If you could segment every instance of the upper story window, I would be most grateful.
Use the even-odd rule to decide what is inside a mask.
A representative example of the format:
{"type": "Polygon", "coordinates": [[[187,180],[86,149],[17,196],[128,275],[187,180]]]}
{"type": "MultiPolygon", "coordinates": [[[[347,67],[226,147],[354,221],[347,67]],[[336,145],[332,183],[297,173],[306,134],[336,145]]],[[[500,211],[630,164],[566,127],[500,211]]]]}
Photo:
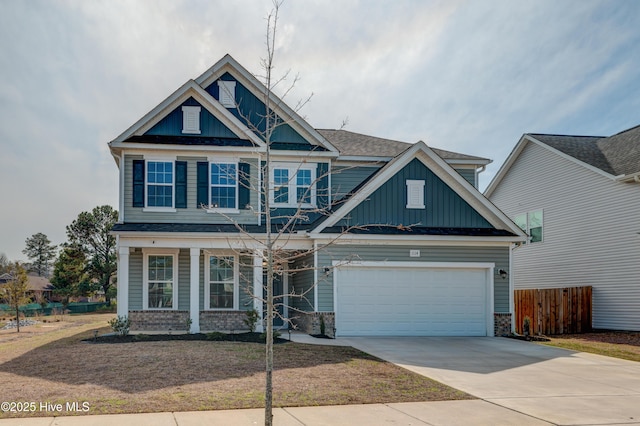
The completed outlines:
{"type": "Polygon", "coordinates": [[[146,207],[166,207],[173,208],[174,163],[161,161],[147,161],[146,187],[147,199],[146,207]]]}
{"type": "Polygon", "coordinates": [[[316,164],[309,164],[277,163],[272,166],[272,182],[270,190],[270,200],[275,207],[316,207],[316,190],[315,186],[316,172],[316,164]]]}
{"type": "Polygon", "coordinates": [[[183,118],[183,126],[182,133],[189,134],[201,134],[200,125],[200,116],[201,106],[182,106],[183,118]]]}
{"type": "Polygon", "coordinates": [[[236,81],[230,81],[218,80],[219,97],[219,101],[224,107],[229,108],[235,108],[236,106],[235,95],[236,81]]]}
{"type": "Polygon", "coordinates": [[[210,164],[210,207],[217,209],[238,209],[238,165],[234,162],[215,162],[210,164]]]}
{"type": "Polygon", "coordinates": [[[425,180],[406,180],[407,192],[407,200],[406,209],[425,209],[425,198],[424,194],[425,180]]]}
{"type": "Polygon", "coordinates": [[[515,216],[514,221],[519,227],[529,235],[529,242],[532,243],[543,241],[543,210],[536,210],[521,214],[515,216]]]}

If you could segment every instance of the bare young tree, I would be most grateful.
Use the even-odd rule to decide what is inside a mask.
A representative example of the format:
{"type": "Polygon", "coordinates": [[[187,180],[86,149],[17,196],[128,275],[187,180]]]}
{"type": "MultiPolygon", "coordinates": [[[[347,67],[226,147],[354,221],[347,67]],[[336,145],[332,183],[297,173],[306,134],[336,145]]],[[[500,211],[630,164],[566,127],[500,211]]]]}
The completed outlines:
{"type": "Polygon", "coordinates": [[[9,281],[3,284],[0,284],[0,293],[15,312],[16,316],[17,332],[20,332],[20,314],[19,307],[31,301],[27,295],[28,287],[28,280],[26,271],[22,265],[17,261],[9,266],[8,273],[11,277],[9,281]]]}

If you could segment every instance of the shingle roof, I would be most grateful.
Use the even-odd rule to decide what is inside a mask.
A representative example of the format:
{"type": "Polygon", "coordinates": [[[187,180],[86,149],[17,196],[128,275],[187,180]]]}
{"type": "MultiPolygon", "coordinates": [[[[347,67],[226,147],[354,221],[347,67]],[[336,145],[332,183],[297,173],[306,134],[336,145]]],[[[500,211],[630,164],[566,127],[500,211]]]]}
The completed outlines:
{"type": "Polygon", "coordinates": [[[536,134],[528,134],[533,138],[579,160],[614,176],[633,174],[640,171],[640,125],[609,137],[595,136],[583,136],[536,134]]]}
{"type": "MultiPolygon", "coordinates": [[[[410,143],[387,139],[361,134],[343,130],[321,129],[316,129],[320,134],[339,150],[341,155],[346,156],[354,156],[395,157],[413,145],[410,143]]],[[[491,161],[485,158],[467,155],[435,148],[430,148],[442,158],[446,160],[476,160],[480,163],[487,163],[491,161]]]]}

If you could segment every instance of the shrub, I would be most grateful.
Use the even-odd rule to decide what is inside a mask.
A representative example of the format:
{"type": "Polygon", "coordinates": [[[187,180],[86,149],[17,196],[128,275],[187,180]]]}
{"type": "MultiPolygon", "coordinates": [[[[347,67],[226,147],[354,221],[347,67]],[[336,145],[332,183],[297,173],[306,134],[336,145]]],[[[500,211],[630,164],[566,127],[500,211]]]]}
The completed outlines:
{"type": "MultiPolygon", "coordinates": [[[[279,331],[275,330],[273,330],[273,341],[280,337],[281,333],[279,331]]],[[[267,333],[265,332],[264,332],[260,334],[260,338],[262,342],[266,342],[267,337],[267,333]]]]}
{"type": "Polygon", "coordinates": [[[245,325],[249,328],[251,332],[255,332],[257,322],[258,322],[259,318],[259,314],[257,310],[253,309],[246,311],[246,317],[243,321],[245,325]]]}
{"type": "Polygon", "coordinates": [[[209,332],[211,333],[206,333],[206,336],[207,340],[214,341],[221,341],[226,339],[226,337],[225,333],[217,332],[209,332]]]}
{"type": "Polygon", "coordinates": [[[120,336],[125,336],[129,334],[130,327],[131,323],[129,318],[126,316],[119,316],[116,318],[114,318],[109,321],[109,324],[115,333],[116,333],[120,336]]]}

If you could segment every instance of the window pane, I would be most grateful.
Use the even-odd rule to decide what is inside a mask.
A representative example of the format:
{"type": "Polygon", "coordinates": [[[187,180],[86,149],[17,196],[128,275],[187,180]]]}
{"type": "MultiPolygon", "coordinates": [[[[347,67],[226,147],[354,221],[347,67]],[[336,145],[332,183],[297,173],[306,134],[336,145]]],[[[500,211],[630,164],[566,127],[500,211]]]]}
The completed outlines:
{"type": "Polygon", "coordinates": [[[172,308],[173,296],[173,290],[172,283],[149,283],[149,308],[172,308]]]}
{"type": "Polygon", "coordinates": [[[527,232],[527,215],[525,214],[522,214],[515,216],[514,221],[518,227],[519,226],[523,231],[527,232]]]}
{"type": "Polygon", "coordinates": [[[214,207],[221,208],[236,208],[236,191],[235,187],[211,187],[211,203],[214,207]]]}
{"type": "Polygon", "coordinates": [[[148,188],[147,206],[152,207],[172,207],[172,198],[173,188],[172,186],[156,185],[149,185],[148,188]]]}
{"type": "Polygon", "coordinates": [[[231,256],[210,256],[209,260],[210,272],[209,276],[210,284],[210,294],[209,296],[211,308],[233,308],[234,294],[234,258],[231,256]]]}
{"type": "Polygon", "coordinates": [[[148,256],[148,278],[149,282],[148,299],[148,304],[150,308],[171,308],[173,301],[173,256],[158,256],[148,256]]]}
{"type": "Polygon", "coordinates": [[[237,165],[234,163],[211,163],[211,203],[214,207],[221,208],[237,208],[236,197],[237,171],[237,165]]]}
{"type": "Polygon", "coordinates": [[[298,187],[297,190],[297,202],[300,203],[304,203],[308,204],[311,203],[311,192],[308,187],[298,187]]]}
{"type": "Polygon", "coordinates": [[[529,230],[531,238],[530,241],[533,242],[538,242],[542,241],[543,223],[543,215],[542,210],[537,210],[539,211],[534,211],[529,213],[529,230]]]}
{"type": "Polygon", "coordinates": [[[297,175],[297,186],[310,186],[311,184],[311,170],[298,170],[297,175]]]}
{"type": "Polygon", "coordinates": [[[538,242],[542,241],[542,227],[537,227],[535,228],[531,228],[530,231],[530,240],[533,244],[533,242],[538,242]]]}
{"type": "Polygon", "coordinates": [[[211,284],[210,307],[213,308],[226,308],[228,309],[233,308],[233,286],[229,286],[226,284],[220,283],[211,284]]]}

